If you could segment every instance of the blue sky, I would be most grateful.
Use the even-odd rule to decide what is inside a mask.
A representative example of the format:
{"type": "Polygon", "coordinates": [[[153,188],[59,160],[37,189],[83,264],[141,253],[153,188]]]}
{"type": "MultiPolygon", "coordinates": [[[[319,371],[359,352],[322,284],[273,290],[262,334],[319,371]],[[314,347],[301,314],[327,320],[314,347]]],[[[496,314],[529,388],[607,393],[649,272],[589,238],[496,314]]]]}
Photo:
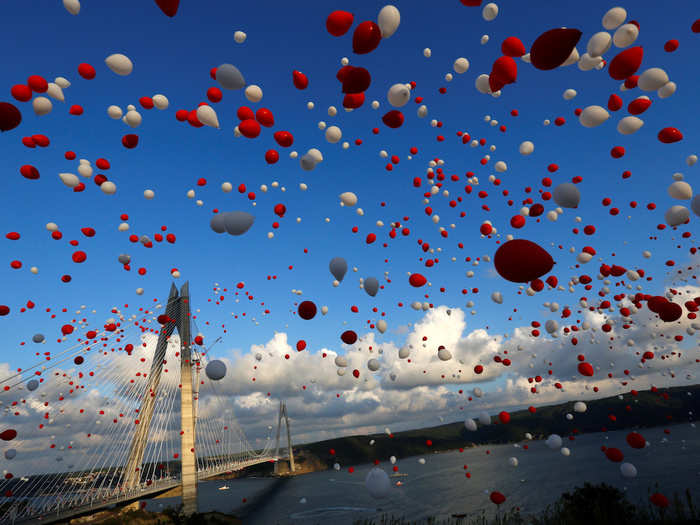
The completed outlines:
{"type": "MultiPolygon", "coordinates": [[[[484,22],[479,9],[463,7],[457,0],[443,3],[397,2],[402,21],[397,33],[368,55],[353,55],[350,34],[335,39],[324,30],[327,14],[350,5],[336,2],[183,2],[175,19],[165,17],[153,2],[131,1],[112,3],[85,2],[79,16],[70,16],[59,2],[15,2],[3,7],[5,101],[11,101],[10,87],[33,74],[70,79],[65,105],[54,101],[53,113],[37,118],[28,103],[16,103],[25,117],[20,127],[0,136],[0,154],[5,161],[4,191],[0,195],[3,225],[0,303],[13,309],[0,323],[6,335],[5,358],[14,368],[34,362],[18,344],[40,331],[54,342],[72,311],[83,304],[98,311],[100,324],[113,305],[146,306],[165,299],[174,266],[190,284],[194,308],[201,308],[198,325],[210,341],[230,329],[218,351],[266,342],[275,330],[288,332],[290,341],[305,338],[311,350],[339,346],[339,333],[349,328],[364,333],[375,306],[385,312],[390,330],[423,317],[407,306],[427,292],[431,303],[459,307],[473,299],[478,314],[467,319],[467,330],[485,326],[499,334],[534,320],[543,321],[541,303],[548,300],[574,306],[583,292],[541,292],[534,297],[516,296],[517,287],[494,274],[491,263],[474,268],[463,260],[495,253],[497,240],[480,238],[479,225],[490,219],[501,233],[565,247],[551,250],[560,283],[583,272],[595,276],[598,262],[578,271],[568,269],[576,257],[565,250],[592,244],[607,263],[643,269],[655,280],[645,286],[645,293],[662,293],[667,259],[686,265],[690,240],[678,242],[679,232],[655,230],[672,201],[665,192],[674,171],[694,178],[685,161],[697,140],[696,60],[700,43],[690,29],[695,2],[674,2],[672,9],[654,2],[637,2],[627,10],[640,24],[645,55],[642,67],[662,67],[679,87],[674,97],[655,101],[643,116],[646,125],[635,135],[621,136],[614,128],[624,109],[598,129],[582,128],[572,111],[593,104],[605,106],[610,93],[617,92],[627,104],[642,91],[621,92],[606,70],[583,72],[574,66],[543,73],[518,60],[519,79],[497,99],[476,92],[474,78],[489,71],[506,36],[519,36],[527,48],[540,33],[557,26],[578,27],[584,32],[578,47],[581,53],[611,3],[591,2],[573,8],[569,2],[537,2],[524,8],[506,2],[494,22],[484,22]],[[208,70],[223,63],[236,64],[248,82],[263,87],[262,103],[250,104],[241,91],[224,91],[224,100],[215,106],[222,129],[195,128],[174,119],[176,109],[194,109],[214,82],[208,70]],[[531,221],[517,233],[509,225],[530,185],[534,196],[547,175],[557,184],[581,175],[582,204],[553,223],[531,221]],[[455,210],[439,195],[430,200],[442,226],[457,225],[444,240],[422,208],[427,162],[437,157],[445,160],[445,173],[460,175],[460,182],[446,184],[452,195],[465,197],[455,210]],[[105,156],[113,166],[105,174],[119,186],[116,195],[106,196],[89,180],[83,193],[73,193],[56,177],[59,172],[77,172],[77,162],[62,158],[67,149],[90,161],[105,156]],[[343,56],[372,73],[365,107],[345,114],[337,74],[343,56]],[[393,83],[416,81],[414,95],[423,97],[430,116],[419,120],[413,101],[403,108],[407,122],[397,131],[383,126],[380,116],[390,109],[385,93],[393,83]],[[277,123],[255,140],[233,137],[237,109],[241,105],[270,108],[277,123]],[[217,235],[208,228],[213,209],[247,211],[256,215],[256,223],[243,237],[217,235]],[[135,131],[105,115],[110,104],[137,104],[144,123],[135,131]],[[128,241],[129,233],[153,236],[164,225],[177,236],[177,244],[157,243],[150,250],[128,241]],[[295,302],[307,299],[329,307],[329,315],[305,322],[292,315],[295,302]],[[360,270],[334,289],[327,262],[338,255],[360,270]],[[314,146],[322,151],[325,160],[313,171],[305,173],[287,153],[293,149],[301,155],[314,146]],[[118,78],[103,63],[111,53],[125,53],[135,63],[132,75],[118,78]],[[454,133],[462,130],[497,146],[487,167],[478,163],[488,148],[468,148],[454,133]],[[350,149],[327,143],[316,123],[340,126],[350,149]],[[424,268],[417,238],[443,249],[436,267],[424,268]],[[140,109],[138,98],[163,92],[171,102],[168,111],[140,109]],[[464,193],[466,171],[474,171],[490,198],[483,200],[464,193]],[[375,276],[386,286],[374,299],[358,288],[357,278],[375,276]],[[679,128],[686,138],[677,144],[660,144],[655,134],[667,125],[679,128]],[[411,236],[388,241],[388,223],[406,217],[411,236]],[[355,191],[365,215],[338,206],[338,193],[355,191]],[[470,59],[470,70],[446,83],[444,77],[458,56],[470,59]],[[24,148],[21,137],[41,132],[51,139],[50,148],[24,148]],[[278,129],[292,131],[296,142],[288,151],[277,147],[271,134],[278,129]],[[433,283],[432,290],[410,288],[405,272],[421,272],[433,283]],[[509,164],[499,189],[487,182],[497,159],[509,164]],[[77,239],[89,258],[81,265],[72,263],[68,240],[77,239]],[[257,193],[255,208],[244,193],[221,193],[224,180],[257,193]],[[214,281],[230,290],[220,307],[208,302],[214,281]],[[295,90],[290,77],[295,68],[311,79],[307,91],[295,90]],[[254,298],[234,305],[232,291],[241,280],[254,298]],[[94,64],[98,77],[88,82],[77,75],[80,62],[94,64]],[[36,165],[42,178],[28,181],[17,173],[22,164],[36,165]],[[126,133],[138,133],[141,141],[136,149],[124,150],[119,139],[126,133]],[[392,172],[385,171],[380,149],[402,159],[392,172]],[[56,221],[65,238],[53,241],[43,225],[56,221]],[[263,156],[269,147],[280,150],[280,162],[268,167],[263,156]],[[536,150],[529,158],[518,155],[518,144],[531,139],[536,150]],[[132,272],[125,272],[116,259],[121,252],[132,255],[132,272]],[[572,235],[571,229],[594,223],[595,236],[572,235]],[[622,213],[613,218],[600,201],[609,196],[622,213]],[[483,121],[488,114],[509,128],[503,134],[483,121]],[[665,53],[662,44],[673,37],[681,43],[676,53],[665,53]],[[129,214],[130,233],[117,232],[121,213],[129,214]],[[620,144],[627,149],[623,159],[611,159],[609,149],[620,144]],[[288,214],[280,221],[272,211],[276,203],[285,203],[288,214]],[[50,320],[44,309],[65,307],[69,312],[50,320]],[[541,124],[560,115],[568,120],[562,128],[541,124]],[[565,101],[560,94],[569,87],[579,91],[574,101],[565,101]],[[502,306],[488,299],[494,289],[505,294],[502,306]],[[508,188],[516,204],[509,208],[499,192],[508,188]],[[71,103],[85,107],[80,117],[67,115],[71,103]],[[236,29],[248,33],[244,45],[233,42],[236,29]],[[288,190],[258,190],[276,180],[288,190]],[[38,305],[33,312],[18,313],[28,299],[38,305]],[[84,225],[97,229],[91,240],[79,232],[84,225]],[[266,238],[275,219],[281,224],[273,239],[266,238]],[[202,208],[184,196],[194,188],[202,208]],[[18,242],[3,238],[11,230],[23,235],[18,242]],[[379,240],[369,247],[363,239],[373,231],[379,240]],[[342,109],[336,118],[327,115],[330,104],[342,109]],[[145,188],[156,191],[152,202],[142,198],[145,188]],[[508,323],[513,307],[526,314],[508,323]],[[415,176],[424,177],[421,190],[411,187],[415,176]],[[432,117],[445,123],[442,129],[429,127],[432,117]],[[14,259],[24,262],[21,271],[8,267],[14,259]],[[479,294],[461,295],[462,288],[479,288],[479,294]],[[553,176],[545,169],[552,162],[561,167],[553,176]],[[259,320],[232,319],[231,311],[259,320]],[[410,161],[406,158],[412,145],[420,150],[410,161]],[[655,254],[649,261],[641,257],[645,248],[655,254]],[[482,34],[491,36],[488,45],[478,43],[482,34]],[[375,98],[381,105],[375,112],[368,105],[375,98]],[[209,182],[201,189],[195,183],[201,176],[209,182]],[[389,271],[392,284],[383,283],[383,272],[389,271]],[[71,274],[72,283],[61,283],[62,274],[71,274]],[[144,277],[135,272],[141,265],[149,271],[144,277]],[[433,54],[428,60],[421,51],[428,46],[433,54]]],[[[356,22],[375,19],[382,2],[351,2],[356,22]]],[[[679,231],[693,231],[694,218],[679,231]]],[[[41,351],[61,348],[52,342],[41,351]]]]}

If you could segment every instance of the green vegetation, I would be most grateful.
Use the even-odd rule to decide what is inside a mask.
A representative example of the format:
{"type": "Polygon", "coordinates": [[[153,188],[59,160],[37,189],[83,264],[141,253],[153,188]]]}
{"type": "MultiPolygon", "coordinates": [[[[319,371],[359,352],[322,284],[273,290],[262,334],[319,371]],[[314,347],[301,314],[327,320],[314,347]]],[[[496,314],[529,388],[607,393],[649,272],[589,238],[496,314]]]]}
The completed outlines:
{"type": "Polygon", "coordinates": [[[554,433],[564,436],[586,433],[677,424],[691,420],[689,412],[700,413],[700,385],[660,390],[639,392],[636,396],[625,394],[622,400],[616,396],[586,402],[588,408],[585,413],[577,414],[574,422],[566,421],[565,414],[573,412],[573,402],[538,408],[534,414],[526,410],[511,413],[510,423],[499,425],[496,417],[494,424],[479,427],[475,432],[467,431],[462,421],[438,426],[395,433],[392,438],[384,434],[343,437],[299,446],[301,450],[309,452],[330,466],[337,461],[347,464],[367,463],[375,459],[385,459],[391,456],[406,457],[484,444],[498,444],[522,441],[526,432],[531,433],[536,440],[554,433]],[[375,439],[375,445],[369,445],[370,439],[375,439]],[[331,449],[335,450],[335,456],[330,453],[331,449]],[[431,446],[426,445],[428,440],[432,442],[431,446]]]}
{"type": "Polygon", "coordinates": [[[700,513],[694,508],[689,489],[683,499],[676,494],[667,508],[656,507],[650,504],[646,507],[631,505],[623,492],[606,484],[592,485],[587,483],[582,487],[575,488],[571,493],[563,493],[559,500],[536,516],[524,516],[516,509],[500,512],[490,518],[483,513],[479,516],[472,517],[441,519],[429,518],[418,521],[386,516],[376,519],[357,520],[354,525],[688,525],[700,523],[700,513]]]}

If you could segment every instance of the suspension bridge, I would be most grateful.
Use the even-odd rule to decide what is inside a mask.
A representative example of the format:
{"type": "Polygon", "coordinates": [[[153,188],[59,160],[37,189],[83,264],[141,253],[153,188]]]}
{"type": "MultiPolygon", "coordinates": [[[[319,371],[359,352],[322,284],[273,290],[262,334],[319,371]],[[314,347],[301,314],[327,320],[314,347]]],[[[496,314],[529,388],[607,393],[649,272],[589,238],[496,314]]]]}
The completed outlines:
{"type": "MultiPolygon", "coordinates": [[[[178,290],[173,283],[162,315],[163,304],[127,317],[117,307],[100,332],[92,330],[67,349],[55,354],[45,353],[48,359],[0,381],[0,407],[4,407],[2,429],[12,417],[36,420],[40,414],[43,422],[34,427],[29,423],[13,423],[18,437],[9,441],[2,459],[5,477],[0,479],[0,523],[31,524],[61,521],[116,505],[138,505],[141,499],[181,495],[183,515],[197,513],[197,481],[238,471],[261,463],[272,462],[278,474],[280,460],[288,460],[291,474],[295,469],[286,403],[279,401],[276,437],[253,446],[234,417],[229,404],[232,397],[217,393],[217,382],[200,373],[207,365],[206,351],[197,350],[202,343],[198,336],[192,340],[192,325],[197,317],[191,313],[188,282],[178,290]],[[286,425],[286,454],[280,451],[281,424],[286,425]],[[158,329],[147,327],[155,321],[158,329]],[[20,478],[16,469],[26,472],[20,478]]],[[[72,320],[82,328],[88,328],[87,318],[72,320]]],[[[265,397],[261,404],[272,402],[265,397]]]]}

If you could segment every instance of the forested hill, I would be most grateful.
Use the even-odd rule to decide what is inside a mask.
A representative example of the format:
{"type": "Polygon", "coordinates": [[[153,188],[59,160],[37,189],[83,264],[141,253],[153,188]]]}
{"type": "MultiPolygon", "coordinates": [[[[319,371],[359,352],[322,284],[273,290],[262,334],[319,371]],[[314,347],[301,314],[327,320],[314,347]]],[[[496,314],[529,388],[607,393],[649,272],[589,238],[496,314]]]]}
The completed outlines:
{"type": "Polygon", "coordinates": [[[700,384],[652,391],[641,391],[634,395],[627,393],[621,399],[617,396],[586,402],[587,410],[583,413],[574,413],[573,401],[562,404],[537,408],[535,413],[524,410],[511,413],[508,424],[500,424],[497,417],[493,417],[490,425],[478,425],[477,431],[467,431],[463,421],[432,427],[399,432],[390,436],[384,433],[337,438],[298,446],[300,450],[308,452],[330,465],[337,461],[343,464],[371,462],[376,459],[386,460],[391,456],[404,457],[468,447],[483,444],[497,444],[523,441],[528,431],[536,439],[555,433],[565,438],[571,435],[585,433],[660,426],[664,427],[692,421],[700,411],[700,384]],[[565,419],[568,413],[575,415],[572,421],[565,419]]]}

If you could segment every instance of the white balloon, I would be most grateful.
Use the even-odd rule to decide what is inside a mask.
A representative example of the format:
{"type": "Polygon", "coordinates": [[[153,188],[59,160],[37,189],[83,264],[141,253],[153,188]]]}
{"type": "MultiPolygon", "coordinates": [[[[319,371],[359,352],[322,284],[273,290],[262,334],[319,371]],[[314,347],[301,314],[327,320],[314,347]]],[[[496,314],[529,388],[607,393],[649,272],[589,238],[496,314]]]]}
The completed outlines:
{"type": "Polygon", "coordinates": [[[78,168],[78,173],[82,176],[87,178],[91,177],[93,173],[93,169],[91,165],[85,163],[81,163],[78,168]]]}
{"type": "Polygon", "coordinates": [[[491,297],[492,301],[498,304],[502,304],[503,300],[502,293],[497,291],[493,291],[495,292],[492,292],[491,297]]]}
{"type": "Polygon", "coordinates": [[[105,63],[110,70],[116,74],[122,76],[126,76],[130,74],[133,70],[133,64],[131,60],[126,56],[122,54],[117,53],[109,56],[105,59],[105,63]]]}
{"type": "Polygon", "coordinates": [[[639,34],[639,31],[635,24],[628,23],[621,26],[616,30],[613,36],[613,42],[615,46],[619,48],[623,48],[629,46],[634,43],[637,38],[639,34]]]}
{"type": "Polygon", "coordinates": [[[452,359],[452,355],[450,351],[444,348],[442,348],[438,350],[438,358],[442,361],[448,361],[452,359]]]}
{"type": "Polygon", "coordinates": [[[72,15],[78,15],[80,11],[81,6],[79,0],[63,0],[63,5],[66,10],[72,15]]]}
{"type": "Polygon", "coordinates": [[[662,99],[668,98],[674,94],[677,88],[676,82],[670,81],[657,90],[657,95],[662,99]]]}
{"type": "Polygon", "coordinates": [[[221,127],[219,125],[218,117],[215,111],[211,106],[205,104],[198,107],[196,113],[197,118],[201,123],[211,127],[217,128],[221,127]]]}
{"type": "Polygon", "coordinates": [[[486,4],[482,10],[482,17],[487,21],[493,21],[497,17],[499,10],[498,5],[494,3],[486,4]]]}
{"type": "Polygon", "coordinates": [[[80,180],[75,174],[69,173],[59,173],[59,177],[64,184],[70,188],[74,188],[80,184],[80,180]]]}
{"type": "Polygon", "coordinates": [[[476,387],[473,390],[473,395],[478,398],[481,398],[483,394],[483,392],[480,388],[476,387]]]}
{"type": "Polygon", "coordinates": [[[545,326],[545,330],[550,334],[554,333],[558,331],[558,324],[556,320],[551,319],[546,321],[545,326]]]}
{"type": "Polygon", "coordinates": [[[595,57],[591,57],[588,53],[584,53],[580,58],[578,62],[578,66],[580,70],[585,71],[589,71],[593,69],[599,65],[603,60],[601,56],[595,57]]]}
{"type": "Polygon", "coordinates": [[[423,51],[423,53],[424,57],[429,58],[431,57],[432,53],[431,49],[429,48],[425,48],[423,51]]]}
{"type": "Polygon", "coordinates": [[[620,471],[622,476],[626,478],[633,478],[637,476],[637,471],[636,467],[632,464],[627,462],[620,465],[620,471]]]}
{"type": "MultiPolygon", "coordinates": [[[[578,51],[576,47],[574,47],[574,48],[567,59],[560,67],[566,67],[575,64],[580,60],[580,56],[578,51]]],[[[523,56],[523,57],[527,56],[528,60],[525,62],[529,62],[529,54],[528,54],[523,56]]]]}
{"type": "Polygon", "coordinates": [[[532,154],[534,150],[534,144],[530,141],[525,141],[520,144],[519,149],[519,153],[525,156],[532,154]]]}
{"type": "Polygon", "coordinates": [[[110,195],[116,193],[117,188],[114,182],[110,181],[104,181],[100,186],[100,188],[105,194],[110,195]]]}
{"type": "Polygon", "coordinates": [[[589,40],[587,46],[587,53],[592,57],[599,57],[606,53],[610,48],[612,44],[612,37],[607,31],[603,31],[594,34],[589,40]]]}
{"type": "Polygon", "coordinates": [[[428,113],[428,109],[426,105],[420,105],[417,111],[417,116],[420,118],[424,118],[426,117],[428,113]]]}
{"type": "Polygon", "coordinates": [[[676,181],[671,184],[668,188],[668,193],[671,198],[679,200],[688,200],[692,198],[692,187],[687,183],[683,181],[676,181]]]}
{"type": "Polygon", "coordinates": [[[490,425],[491,421],[491,416],[486,412],[481,412],[479,415],[479,422],[483,425],[490,425]]]}
{"type": "Polygon", "coordinates": [[[367,366],[370,371],[375,372],[380,369],[380,364],[378,360],[373,358],[368,361],[367,366]]]}
{"type": "Polygon", "coordinates": [[[113,105],[112,105],[107,108],[107,112],[109,116],[113,119],[117,120],[122,118],[123,112],[122,114],[122,110],[119,106],[113,105]]]}
{"type": "Polygon", "coordinates": [[[456,59],[453,65],[453,68],[456,73],[461,74],[465,73],[469,69],[470,65],[469,60],[463,57],[459,57],[461,58],[456,59]]]}
{"type": "Polygon", "coordinates": [[[62,89],[58,84],[54,83],[48,83],[47,95],[59,101],[64,102],[65,98],[62,89]]]}
{"type": "Polygon", "coordinates": [[[491,92],[490,88],[489,79],[489,75],[485,74],[480,74],[477,78],[475,82],[475,86],[478,91],[483,94],[488,94],[491,92]]]}
{"type": "Polygon", "coordinates": [[[506,171],[507,171],[507,164],[503,161],[497,161],[494,166],[495,171],[502,173],[506,171]]]}
{"type": "Polygon", "coordinates": [[[334,470],[339,471],[341,467],[339,463],[335,463],[333,466],[334,470]]]}
{"type": "Polygon", "coordinates": [[[587,408],[587,406],[584,402],[578,401],[574,403],[574,408],[573,406],[574,411],[578,413],[582,413],[586,412],[587,408]]]}
{"type": "Polygon", "coordinates": [[[571,452],[569,448],[565,447],[561,447],[560,452],[563,456],[567,457],[570,456],[571,452]]]}
{"type": "Polygon", "coordinates": [[[41,96],[35,97],[32,103],[33,109],[36,115],[41,116],[45,115],[51,112],[52,108],[52,104],[49,98],[41,96]]]}
{"type": "Polygon", "coordinates": [[[692,154],[688,156],[686,160],[686,164],[689,166],[692,166],[696,164],[698,160],[698,156],[694,154],[692,154]]]}
{"type": "Polygon", "coordinates": [[[335,126],[331,126],[326,129],[325,133],[325,137],[328,142],[334,144],[340,141],[342,137],[342,132],[339,127],[335,126]]]}
{"type": "Polygon", "coordinates": [[[655,91],[659,89],[669,82],[668,74],[661,68],[649,68],[642,73],[639,77],[637,85],[642,91],[655,91]]]}
{"type": "Polygon", "coordinates": [[[396,463],[397,460],[395,456],[391,456],[390,458],[390,462],[392,465],[396,463]]]}
{"type": "Polygon", "coordinates": [[[476,422],[473,419],[469,418],[465,420],[464,424],[466,429],[470,431],[475,431],[477,430],[477,426],[476,422]]]}
{"type": "Polygon", "coordinates": [[[519,463],[517,458],[513,457],[510,457],[508,460],[508,464],[513,467],[517,467],[519,463]]]}
{"type": "Polygon", "coordinates": [[[400,359],[404,359],[408,357],[410,354],[410,350],[409,348],[404,346],[405,347],[400,348],[398,355],[400,359]]]}
{"type": "Polygon", "coordinates": [[[241,44],[246,41],[247,35],[245,32],[241,31],[235,31],[234,34],[234,39],[236,43],[241,44]]]}
{"type": "Polygon", "coordinates": [[[571,100],[576,97],[577,93],[576,90],[572,89],[568,89],[563,92],[563,98],[566,100],[571,100]]]}
{"type": "Polygon", "coordinates": [[[379,26],[382,38],[389,38],[395,33],[399,26],[400,22],[400,12],[394,5],[386,5],[380,11],[377,20],[377,25],[379,26]]]}
{"type": "Polygon", "coordinates": [[[152,100],[155,107],[160,110],[164,110],[168,108],[169,104],[168,98],[161,94],[157,94],[152,97],[152,100]]]}
{"type": "Polygon", "coordinates": [[[344,192],[339,196],[343,205],[346,206],[351,207],[356,205],[358,201],[358,199],[356,195],[352,192],[344,192]]]}
{"type": "Polygon", "coordinates": [[[221,186],[222,191],[226,193],[231,192],[233,188],[232,184],[229,182],[223,182],[221,186]]]}
{"type": "Polygon", "coordinates": [[[217,381],[222,379],[226,374],[226,364],[219,360],[213,360],[206,365],[205,372],[207,377],[213,381],[217,381]]]}
{"type": "Polygon", "coordinates": [[[644,125],[644,121],[637,117],[633,116],[627,116],[620,120],[617,126],[617,130],[620,134],[625,135],[630,135],[634,133],[640,129],[644,125]]]}
{"type": "Polygon", "coordinates": [[[487,44],[489,40],[489,36],[487,35],[482,35],[481,39],[480,40],[481,45],[483,45],[487,44]]]}
{"type": "Polygon", "coordinates": [[[627,13],[625,9],[621,7],[614,7],[606,12],[602,19],[602,24],[604,28],[608,30],[612,30],[618,27],[623,23],[627,16],[627,13]]]}
{"type": "Polygon", "coordinates": [[[66,78],[62,77],[59,76],[54,79],[54,81],[59,87],[63,89],[67,89],[71,84],[66,78]]]}
{"type": "Polygon", "coordinates": [[[419,458],[418,461],[418,463],[422,465],[426,464],[426,460],[423,458],[419,458]]]}
{"type": "Polygon", "coordinates": [[[124,118],[126,124],[133,128],[138,127],[142,121],[142,117],[140,113],[134,110],[129,110],[126,114],[124,118]]]}
{"type": "Polygon", "coordinates": [[[248,85],[245,90],[244,93],[247,100],[253,103],[260,102],[263,97],[263,93],[261,88],[256,85],[248,85]]]}
{"type": "Polygon", "coordinates": [[[148,189],[144,191],[144,197],[149,200],[153,199],[155,195],[154,191],[149,189],[148,189]]]}
{"type": "Polygon", "coordinates": [[[666,223],[670,226],[676,226],[680,225],[684,223],[688,220],[690,216],[690,212],[685,206],[675,205],[668,209],[665,214],[665,219],[666,223]]]}
{"type": "Polygon", "coordinates": [[[322,306],[321,311],[322,315],[326,315],[328,311],[328,307],[326,306],[322,306]]]}
{"type": "Polygon", "coordinates": [[[404,84],[398,83],[393,85],[392,85],[388,91],[387,96],[388,102],[394,107],[401,107],[408,103],[411,97],[410,89],[404,84]]]}
{"type": "Polygon", "coordinates": [[[547,447],[551,449],[556,449],[561,447],[562,445],[562,439],[559,435],[555,434],[552,434],[547,438],[546,443],[547,447]]]}
{"type": "Polygon", "coordinates": [[[385,332],[387,328],[387,324],[385,320],[381,319],[377,322],[377,328],[380,333],[385,333],[385,332]]]}
{"type": "Polygon", "coordinates": [[[347,359],[343,356],[336,356],[335,361],[335,365],[339,367],[347,367],[348,363],[347,364],[347,359]]]}
{"type": "Polygon", "coordinates": [[[606,122],[611,115],[603,107],[596,105],[591,105],[584,109],[579,116],[580,123],[585,127],[590,128],[596,127],[606,122]]]}

